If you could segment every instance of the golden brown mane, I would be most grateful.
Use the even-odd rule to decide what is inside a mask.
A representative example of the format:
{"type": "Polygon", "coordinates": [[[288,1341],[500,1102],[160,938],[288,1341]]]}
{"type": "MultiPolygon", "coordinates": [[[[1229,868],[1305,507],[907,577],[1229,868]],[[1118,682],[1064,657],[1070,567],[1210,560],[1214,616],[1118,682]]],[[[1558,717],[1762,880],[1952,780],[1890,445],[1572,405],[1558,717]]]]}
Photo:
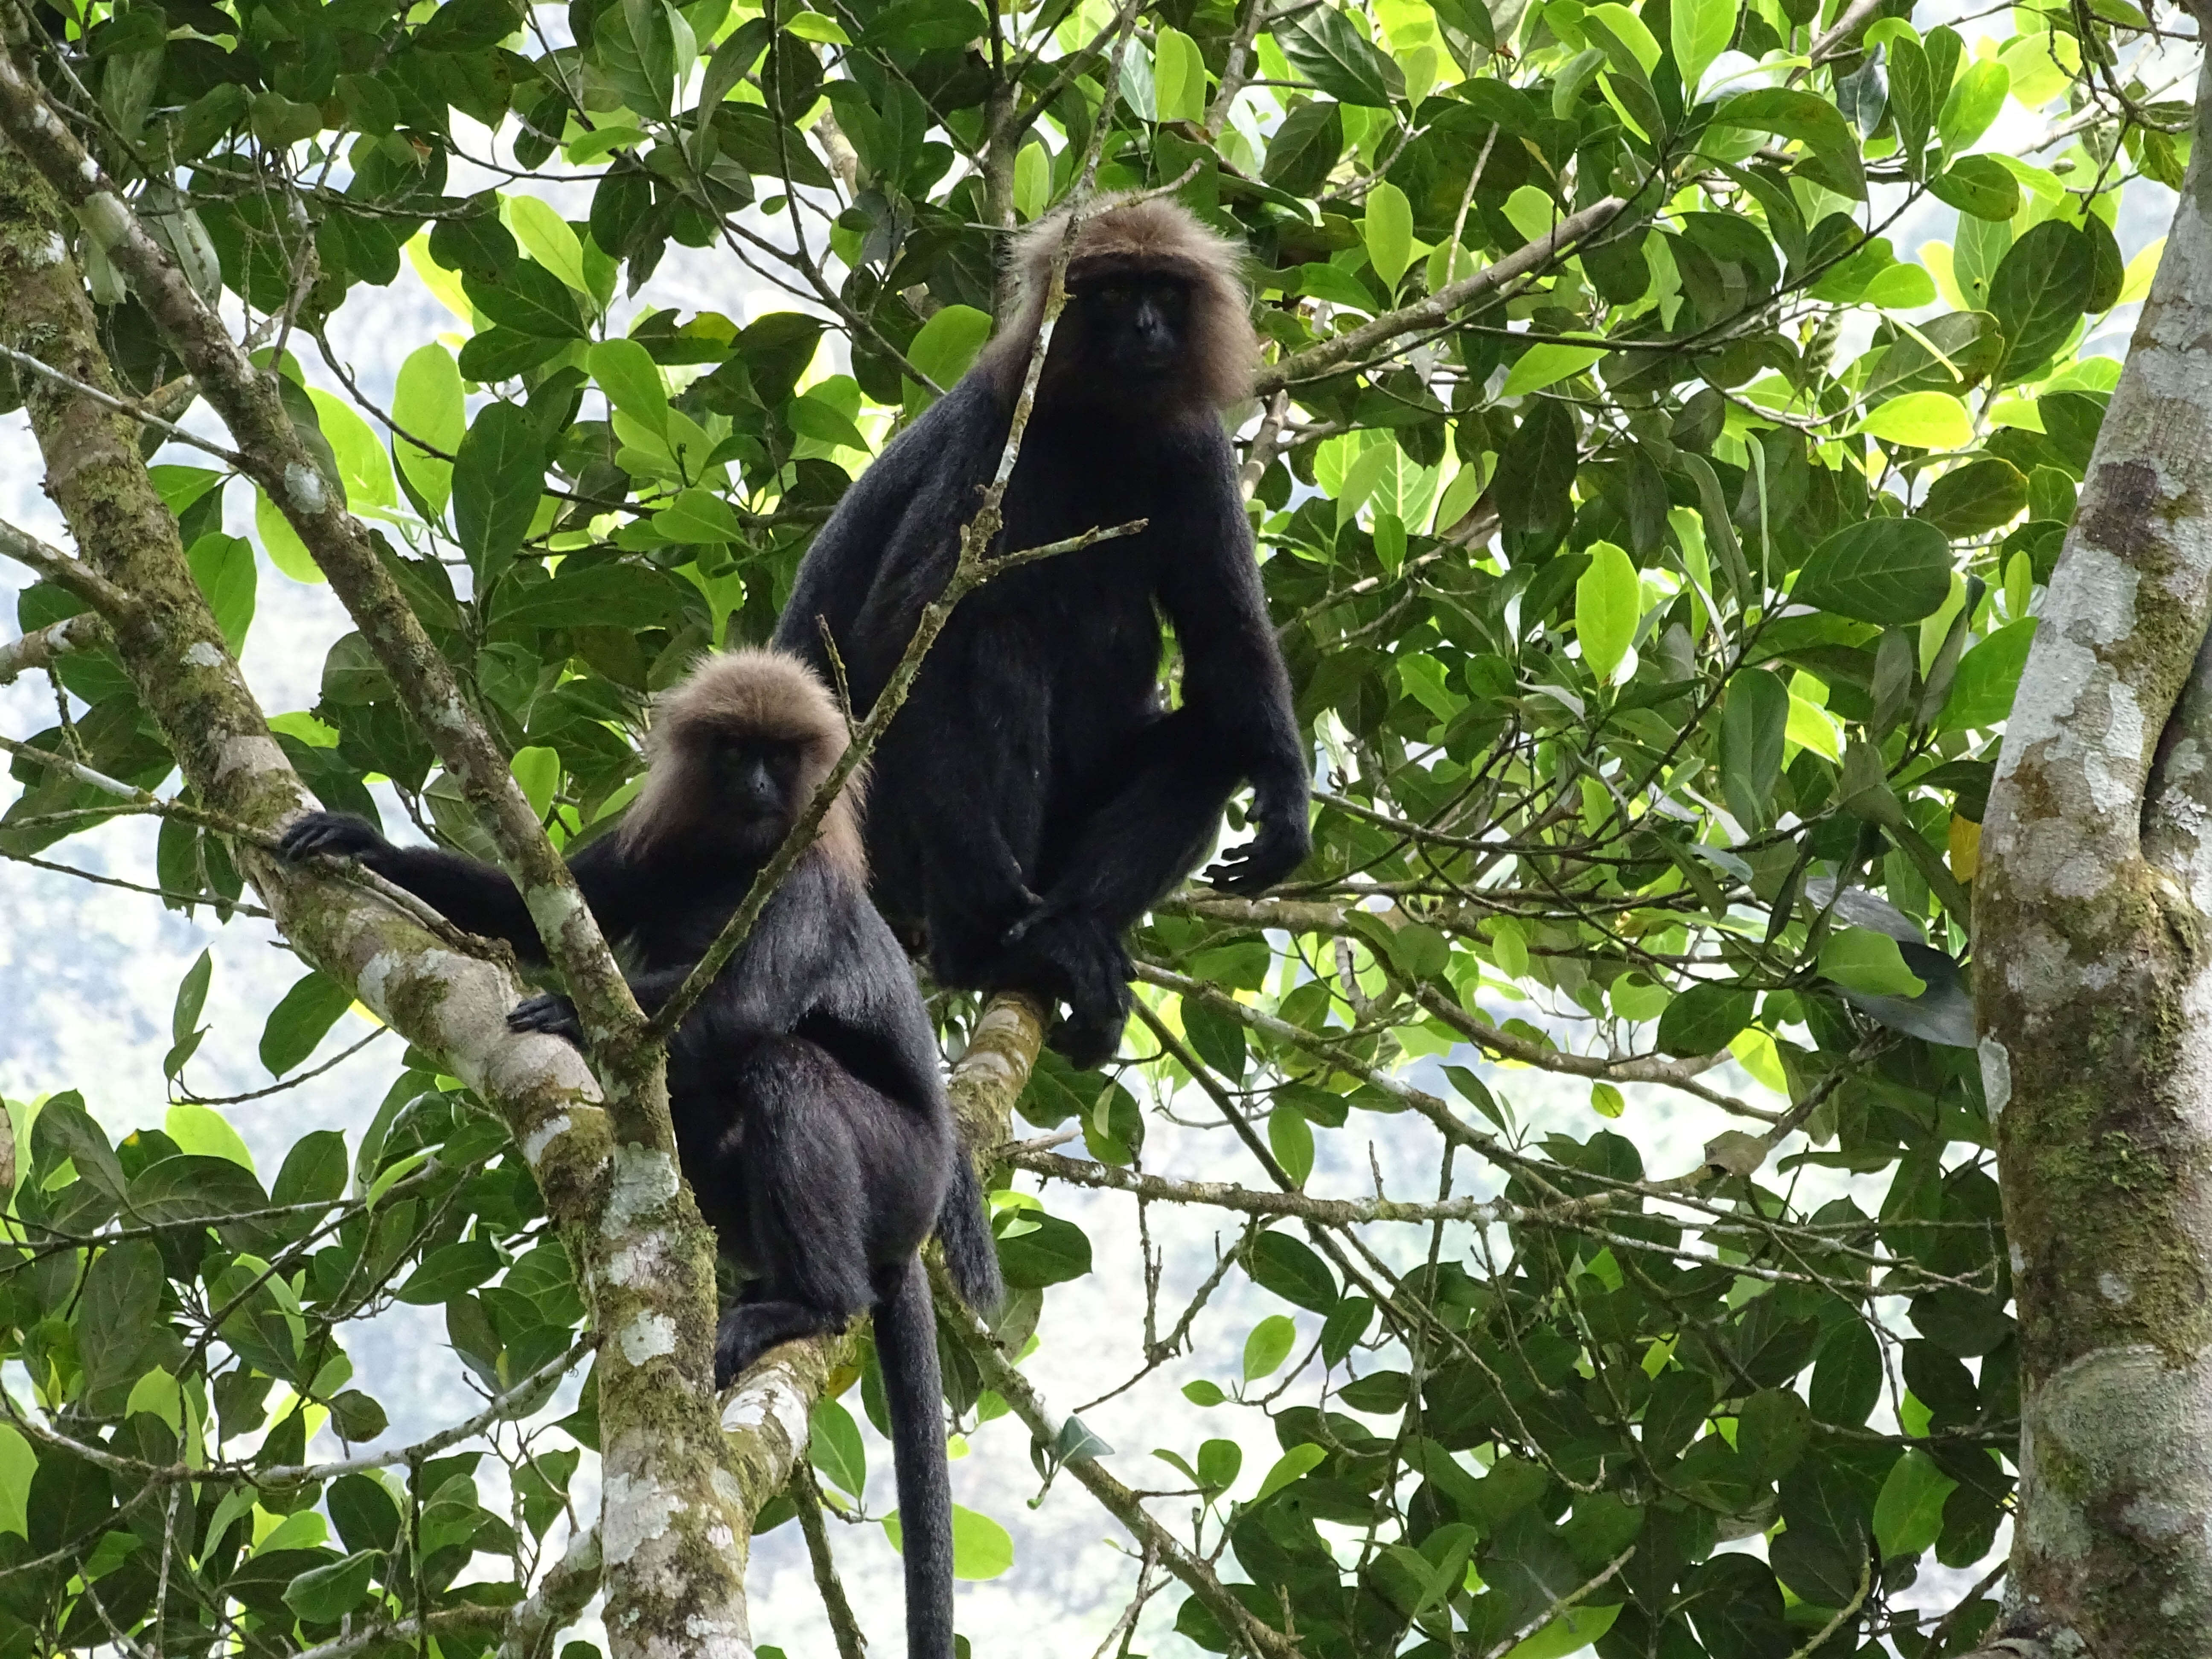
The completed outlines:
{"type": "MultiPolygon", "coordinates": [[[[805,662],[784,651],[749,647],[708,656],[684,680],[656,700],[656,717],[647,740],[647,775],[619,831],[624,853],[635,854],[666,838],[700,827],[700,811],[709,793],[702,764],[708,738],[715,733],[755,737],[799,745],[798,799],[805,803],[829,775],[848,746],[847,726],[829,690],[805,662]]],[[[821,823],[815,848],[845,873],[865,885],[866,866],[860,822],[866,779],[858,769],[845,783],[821,823]]]]}
{"type": "MultiPolygon", "coordinates": [[[[1189,370],[1176,389],[1176,401],[1184,408],[1222,410],[1248,396],[1259,351],[1240,275],[1241,251],[1171,198],[1156,198],[1105,207],[1081,225],[1069,262],[1066,278],[1071,290],[1109,274],[1169,274],[1189,283],[1189,370]]],[[[1020,295],[1012,315],[988,344],[980,360],[1008,403],[1017,395],[1042,316],[1052,264],[1066,230],[1066,209],[1033,223],[1015,240],[1012,257],[1020,273],[1020,295]]],[[[1058,320],[1040,392],[1046,398],[1073,390],[1056,371],[1079,360],[1081,348],[1079,311],[1072,306],[1058,320]]]]}

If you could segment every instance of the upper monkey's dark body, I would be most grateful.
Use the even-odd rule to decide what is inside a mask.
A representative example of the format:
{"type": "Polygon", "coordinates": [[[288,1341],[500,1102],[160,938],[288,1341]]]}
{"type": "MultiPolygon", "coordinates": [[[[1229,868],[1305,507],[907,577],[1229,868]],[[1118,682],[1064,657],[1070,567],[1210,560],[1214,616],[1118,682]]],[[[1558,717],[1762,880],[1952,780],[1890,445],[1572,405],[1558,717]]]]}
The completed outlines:
{"type": "MultiPolygon", "coordinates": [[[[986,1308],[1000,1297],[996,1261],[972,1167],[954,1135],[933,1034],[907,959],[866,896],[854,781],[833,805],[817,840],[769,900],[744,945],[670,1040],[667,1084],[680,1163],[703,1215],[750,1280],[717,1331],[716,1382],[725,1385],[774,1345],[845,1325],[872,1308],[890,1413],[906,1547],[910,1659],[951,1659],[951,1522],[933,1309],[917,1250],[935,1230],[963,1296],[986,1308]]],[[[659,1008],[703,955],[844,746],[844,723],[818,679],[783,653],[743,651],[712,659],[666,700],[653,734],[648,781],[622,827],[578,850],[569,866],[603,933],[626,951],[630,986],[647,1012],[659,1008]]],[[[465,929],[507,940],[527,963],[545,963],[538,934],[508,877],[494,867],[436,849],[394,848],[361,820],[317,812],[289,827],[284,853],[349,855],[423,899],[465,929]]],[[[514,1010],[510,1023],[580,1039],[567,1000],[539,996],[514,1010]]]]}
{"type": "MultiPolygon", "coordinates": [[[[1287,875],[1307,853],[1307,760],[1262,594],[1222,408],[1244,394],[1255,346],[1231,252],[1178,206],[1158,200],[1105,211],[1082,228],[1068,270],[1069,291],[1006,499],[999,550],[1021,550],[1144,517],[1144,532],[1012,569],[958,604],[877,751],[869,847],[878,903],[898,924],[922,924],[935,976],[963,988],[1022,988],[1071,1004],[1057,1043],[1085,1065],[1110,1054],[1126,1015],[1130,966],[1119,935],[1205,858],[1234,789],[1252,782],[1260,832],[1216,872],[1221,885],[1255,891],[1287,875]],[[1164,618],[1174,626],[1183,663],[1179,707],[1167,708],[1159,690],[1164,618]]],[[[958,529],[971,518],[1005,447],[1062,222],[1049,219],[1024,240],[1025,304],[972,371],[866,471],[813,543],[777,630],[776,643],[827,669],[826,627],[861,709],[874,699],[955,565],[958,529]]]]}

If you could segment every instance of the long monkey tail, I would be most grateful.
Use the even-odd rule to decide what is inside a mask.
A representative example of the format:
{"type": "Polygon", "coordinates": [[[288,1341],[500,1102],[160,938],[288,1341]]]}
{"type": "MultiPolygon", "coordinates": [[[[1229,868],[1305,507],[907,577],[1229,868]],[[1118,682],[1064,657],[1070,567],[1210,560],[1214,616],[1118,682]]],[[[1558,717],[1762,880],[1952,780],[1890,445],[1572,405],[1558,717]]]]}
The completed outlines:
{"type": "Polygon", "coordinates": [[[997,1314],[1005,1295],[997,1255],[974,1164],[968,1152],[956,1143],[951,1154],[951,1176],[937,1222],[936,1233],[944,1248],[946,1267],[962,1299],[975,1312],[988,1319],[997,1314]]]}
{"type": "Polygon", "coordinates": [[[953,1659],[951,1512],[934,1313],[925,1268],[918,1256],[908,1261],[893,1295],[877,1305],[873,1324],[890,1424],[901,1527],[908,1629],[908,1659],[953,1659]]]}

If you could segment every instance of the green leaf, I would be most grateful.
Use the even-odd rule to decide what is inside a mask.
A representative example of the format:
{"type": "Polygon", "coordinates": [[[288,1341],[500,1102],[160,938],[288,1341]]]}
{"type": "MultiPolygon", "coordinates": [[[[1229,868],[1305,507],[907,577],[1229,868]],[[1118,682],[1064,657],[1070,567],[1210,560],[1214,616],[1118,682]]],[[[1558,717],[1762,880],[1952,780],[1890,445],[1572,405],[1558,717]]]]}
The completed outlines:
{"type": "Polygon", "coordinates": [[[1272,1467],[1251,1500],[1254,1505],[1262,1502],[1320,1465],[1327,1458],[1326,1449],[1318,1444],[1305,1443],[1289,1449],[1272,1467]]]}
{"type": "Polygon", "coordinates": [[[591,347],[586,356],[590,373],[614,408],[656,435],[665,436],[670,408],[660,371],[644,346],[635,340],[624,338],[601,342],[591,347]]]}
{"type": "Polygon", "coordinates": [[[811,1463],[836,1486],[859,1502],[864,1496],[867,1469],[866,1448],[855,1423],[845,1407],[834,1399],[818,1401],[811,1416],[808,1457],[811,1463]]]}
{"type": "Polygon", "coordinates": [[[472,303],[490,322],[538,338],[555,340],[581,339],[586,332],[574,293],[547,269],[532,262],[516,261],[495,283],[464,276],[464,288],[472,303]]]}
{"type": "Polygon", "coordinates": [[[294,580],[308,585],[321,585],[326,579],[305,545],[275,502],[257,485],[255,495],[255,528],[264,551],[281,573],[294,580]]]}
{"type": "MultiPolygon", "coordinates": [[[[956,1579],[969,1581],[988,1580],[1005,1574],[1014,1563],[1014,1549],[1011,1535],[1002,1525],[989,1517],[955,1504],[952,1508],[953,1574],[956,1579]]],[[[902,1529],[897,1511],[884,1516],[882,1526],[894,1549],[902,1551],[902,1529]]]]}
{"type": "Polygon", "coordinates": [[[1000,1241],[1000,1266],[1006,1283],[1012,1289],[1038,1289],[1082,1277],[1091,1271],[1092,1255],[1090,1241],[1079,1228],[1064,1219],[1040,1212],[1025,1212],[1024,1218],[1034,1224],[1031,1231],[1000,1241]]]}
{"type": "Polygon", "coordinates": [[[1286,1106],[1278,1106],[1268,1117],[1268,1139],[1271,1151],[1297,1186],[1303,1187],[1310,1174],[1314,1164],[1315,1145],[1310,1124],[1302,1113],[1286,1106]]]}
{"type": "Polygon", "coordinates": [[[1953,84],[1937,118],[1937,136],[1946,153],[1955,155],[1967,148],[1986,131],[2002,108],[2010,84],[2009,70],[1993,59],[1972,63],[1953,84]]]}
{"type": "Polygon", "coordinates": [[[1182,1390],[1183,1396],[1195,1405],[1202,1408],[1209,1408],[1222,1404],[1229,1397],[1218,1385],[1206,1379],[1198,1379],[1184,1385],[1182,1390]]]}
{"type": "Polygon", "coordinates": [[[1542,389],[1587,368],[1604,356],[1607,349],[1602,345],[1587,346],[1548,341],[1528,348],[1514,364],[1498,393],[1501,398],[1516,397],[1542,389]]]}
{"type": "Polygon", "coordinates": [[[1385,109],[1406,91],[1403,75],[1395,63],[1361,35],[1346,14],[1333,7],[1320,7],[1274,27],[1273,35],[1291,65],[1322,91],[1346,104],[1385,109]]]}
{"type": "Polygon", "coordinates": [[[1860,927],[1840,927],[1831,933],[1822,944],[1818,960],[1822,975],[1848,989],[1869,995],[1906,997],[1917,996],[1927,986],[1905,966],[1897,941],[1887,934],[1860,927]]]}
{"type": "Polygon", "coordinates": [[[1325,1315],[1333,1310],[1340,1296],[1335,1279],[1320,1255],[1304,1242],[1283,1231],[1273,1229],[1261,1232],[1252,1244],[1247,1267],[1255,1282],[1294,1304],[1325,1315]]]}
{"type": "Polygon", "coordinates": [[[544,745],[530,745],[517,750],[510,763],[510,769],[536,815],[543,821],[550,810],[562,772],[558,751],[544,745]]]}
{"type": "Polygon", "coordinates": [[[790,427],[798,435],[843,447],[867,452],[867,441],[845,413],[825,398],[811,393],[794,398],[787,408],[790,427]]]}
{"type": "Polygon", "coordinates": [[[461,377],[453,355],[444,345],[434,343],[418,348],[406,358],[398,373],[392,404],[392,422],[409,436],[392,438],[392,454],[400,471],[434,514],[442,511],[450,496],[453,462],[433,456],[419,445],[428,445],[450,458],[459,450],[467,427],[461,377]]]}
{"type": "Polygon", "coordinates": [[[1154,48],[1154,77],[1157,118],[1163,122],[1182,120],[1195,123],[1205,119],[1207,79],[1205,64],[1196,42],[1177,29],[1162,27],[1157,32],[1154,48]]]}
{"type": "Polygon", "coordinates": [[[662,625],[684,612],[688,596],[696,600],[697,591],[651,567],[629,563],[611,563],[564,569],[551,582],[529,586],[497,612],[502,625],[555,629],[596,625],[635,629],[662,625]]]}
{"type": "Polygon", "coordinates": [[[1973,436],[1972,418],[1961,400],[1947,392],[1924,391],[1910,392],[1892,399],[1870,410],[1852,430],[1869,434],[1886,443],[1935,450],[1960,450],[1970,445],[1973,436]]]}
{"type": "Polygon", "coordinates": [[[1754,1006],[1754,993],[1738,986],[1707,982],[1691,987],[1670,1001],[1659,1019],[1657,1044],[1665,1054],[1680,1058],[1696,1058],[1720,1052],[1751,1022],[1754,1006]]]}
{"type": "Polygon", "coordinates": [[[343,1134],[336,1130],[317,1130],[300,1139],[287,1153],[270,1197],[277,1205],[336,1201],[343,1195],[349,1167],[343,1134]]]}
{"type": "Polygon", "coordinates": [[[969,306],[956,304],[945,306],[928,318],[907,349],[908,359],[940,386],[948,389],[966,374],[989,336],[992,323],[988,313],[969,306]]]}
{"type": "Polygon", "coordinates": [[[1931,485],[1915,515],[1936,526],[1948,538],[1958,539],[1980,536],[2009,521],[2029,506],[2029,482],[2012,463],[1996,457],[1984,457],[1946,474],[1931,485]]]}
{"type": "Polygon", "coordinates": [[[1738,10],[1736,0],[1677,0],[1669,16],[1670,46],[1686,91],[1693,94],[1707,68],[1728,46],[1736,27],[1738,10]]]}
{"type": "Polygon", "coordinates": [[[575,293],[590,298],[592,290],[585,272],[582,246],[573,228],[548,204],[532,196],[507,196],[502,202],[507,223],[523,248],[538,262],[575,293]]]}
{"type": "Polygon", "coordinates": [[[1958,1485],[1924,1452],[1911,1449],[1902,1455],[1889,1472],[1876,1502],[1874,1519],[1875,1537],[1884,1560],[1916,1558],[1932,1546],[1942,1532],[1943,1504],[1958,1485]]]}
{"type": "Polygon", "coordinates": [[[2097,275],[2094,244],[2081,231],[2057,220],[2046,220],[2022,234],[2005,253],[1990,283],[1989,306],[2005,339],[2005,350],[1990,383],[1998,386],[2024,378],[2039,368],[2069,337],[2089,306],[2097,275]]]}
{"type": "Polygon", "coordinates": [[[300,1573],[290,1581],[283,1592],[283,1602],[303,1620],[319,1624],[333,1624],[363,1603],[368,1594],[372,1578],[386,1558],[381,1551],[363,1551],[300,1573]]]}
{"type": "Polygon", "coordinates": [[[2012,219],[2020,208],[2020,191],[2017,179],[1997,159],[1986,155],[1971,155],[1960,158],[1929,181],[1929,190],[1940,199],[1960,211],[1984,220],[2001,221],[2012,219]]]}
{"type": "Polygon", "coordinates": [[[118,1413],[143,1367],[142,1361],[156,1332],[161,1293],[166,1279],[161,1253],[152,1242],[142,1238],[123,1242],[95,1255],[86,1274],[76,1319],[78,1350],[85,1370],[86,1408],[104,1416],[118,1413]]]}
{"type": "Polygon", "coordinates": [[[1770,132],[1804,143],[1821,165],[1822,182],[1850,197],[1864,198],[1865,185],[1856,137],[1847,119],[1833,104],[1813,93],[1776,88],[1741,93],[1727,100],[1712,118],[1714,125],[1741,127],[1770,132]]]}
{"type": "Polygon", "coordinates": [[[1723,792],[1730,810],[1745,829],[1763,828],[1768,820],[1786,738],[1790,699],[1783,683],[1772,673],[1753,670],[1740,672],[1729,684],[1723,703],[1721,738],[1723,792]]]}
{"type": "Polygon", "coordinates": [[[189,550],[186,559],[195,582],[204,595],[229,653],[234,658],[241,651],[256,609],[258,569],[252,548],[246,540],[215,531],[197,538],[189,550]]]}
{"type": "Polygon", "coordinates": [[[653,528],[672,541],[688,544],[727,544],[744,540],[744,526],[724,499],[696,487],[683,489],[671,504],[653,515],[653,528]]]}
{"type": "Polygon", "coordinates": [[[544,489],[544,454],[541,434],[525,410],[509,404],[494,401],[478,413],[460,445],[453,477],[455,532],[482,589],[506,569],[518,550],[535,514],[544,489]]]}
{"type": "Polygon", "coordinates": [[[1817,1352],[1808,1390],[1808,1402],[1814,1415],[1825,1422],[1853,1427],[1863,1425],[1879,1402],[1884,1376],[1880,1344],[1872,1331],[1857,1319],[1837,1327],[1822,1342],[1817,1352]]]}
{"type": "Polygon", "coordinates": [[[1807,559],[1790,592],[1795,601],[1862,621],[1887,625],[1914,622],[1934,613],[1949,595],[1952,574],[1949,541],[1941,529],[1922,520],[1879,518],[1852,523],[1825,539],[1807,559]]]}
{"type": "Polygon", "coordinates": [[[1584,665],[1601,684],[1612,683],[1626,659],[1642,616],[1642,584],[1636,565],[1622,548],[1601,540],[1589,546],[1590,562],[1576,583],[1576,623],[1584,665]]]}
{"type": "Polygon", "coordinates": [[[1271,1315],[1260,1321],[1249,1334],[1243,1352],[1243,1378],[1249,1382],[1273,1374],[1287,1359],[1296,1341],[1297,1333],[1293,1322],[1286,1316],[1271,1315]]]}
{"type": "Polygon", "coordinates": [[[1345,142],[1341,106],[1332,100],[1301,100],[1283,118],[1269,142],[1262,172],[1264,182],[1292,195],[1310,195],[1320,190],[1343,152],[1345,142]]]}
{"type": "Polygon", "coordinates": [[[1394,290],[1413,259],[1413,227],[1411,206],[1403,191],[1386,180],[1376,185],[1368,197],[1362,227],[1363,240],[1371,264],[1388,288],[1394,290]]]}
{"type": "Polygon", "coordinates": [[[15,1429],[0,1424],[0,1531],[28,1539],[27,1504],[38,1461],[28,1443],[15,1429]]]}
{"type": "Polygon", "coordinates": [[[180,1042],[198,1031],[212,975],[211,950],[204,949],[179,981],[173,1007],[172,1024],[172,1041],[180,1042]]]}
{"type": "Polygon", "coordinates": [[[130,1184],[126,1202],[127,1212],[141,1224],[157,1226],[219,1220],[222,1218],[267,1207],[269,1200],[250,1171],[228,1157],[194,1153],[164,1158],[145,1168],[130,1184]]]}
{"type": "Polygon", "coordinates": [[[1225,1491],[1233,1485],[1241,1471],[1243,1454],[1242,1447],[1236,1441],[1220,1438],[1211,1438],[1203,1443],[1200,1449],[1195,1472],[1200,1484],[1215,1492],[1225,1491]]]}
{"type": "Polygon", "coordinates": [[[2008,717],[2038,624],[2033,617],[2023,617],[1995,632],[1969,650],[1960,662],[1947,702],[1936,726],[1938,731],[1990,728],[2008,717]]]}
{"type": "Polygon", "coordinates": [[[404,1285],[396,1291],[398,1300],[416,1305],[431,1305],[445,1303],[486,1283],[503,1265],[496,1248],[485,1239],[457,1242],[431,1251],[404,1285]]]}
{"type": "Polygon", "coordinates": [[[313,969],[291,988],[268,1016],[259,1045],[259,1058],[272,1075],[281,1076],[306,1060],[354,1000],[352,991],[313,969]]]}

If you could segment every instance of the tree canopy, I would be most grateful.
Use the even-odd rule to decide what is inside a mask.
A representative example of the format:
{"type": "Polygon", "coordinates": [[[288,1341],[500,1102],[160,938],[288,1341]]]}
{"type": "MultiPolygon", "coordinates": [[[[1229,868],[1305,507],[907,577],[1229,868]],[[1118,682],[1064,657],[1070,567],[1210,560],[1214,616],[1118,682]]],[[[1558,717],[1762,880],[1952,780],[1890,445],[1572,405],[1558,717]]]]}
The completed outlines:
{"type": "MultiPolygon", "coordinates": [[[[1178,893],[1134,937],[1141,1006],[1119,1060],[1091,1073],[1037,1052],[1035,1011],[933,994],[948,1052],[1006,1055],[1018,1100],[955,1072],[1014,1296],[991,1334],[945,1311],[948,1407],[975,1449],[1129,1533],[1120,1652],[1742,1658],[1966,1652],[1989,1626],[2018,1465],[2020,1350],[1966,960],[1981,820],[2013,696],[2119,362],[2082,344],[2146,291],[2158,256],[2115,234],[2130,191],[2179,185],[2191,145],[2177,52],[2124,0],[1911,21],[1905,5],[1812,0],[25,0],[0,82],[0,388],[39,445],[75,554],[0,525],[0,550],[21,564],[0,853],[66,881],[73,848],[120,817],[160,817],[137,897],[224,930],[274,926],[303,957],[258,1046],[269,1076],[313,1091],[359,999],[409,1042],[374,1121],[298,1139],[268,1178],[189,1085],[214,958],[176,988],[167,1103],[108,1099],[90,1076],[14,1103],[15,1185],[0,1255],[0,1652],[547,1653],[604,1587],[610,1651],[642,1653],[674,1604],[628,1552],[662,1493],[588,1472],[615,1435],[663,1424],[606,1340],[628,1316],[596,1250],[652,1097],[589,1079],[517,1079],[446,979],[465,949],[337,882],[277,873],[264,848],[285,804],[313,801],[512,863],[605,828],[634,791],[648,700],[708,647],[765,639],[811,537],[882,443],[965,372],[1000,307],[1005,233],[1094,191],[1170,191],[1244,246],[1267,360],[1237,434],[1267,591],[1317,759],[1312,860],[1266,898],[1178,893]],[[248,792],[204,740],[251,702],[196,681],[237,656],[268,585],[328,580],[343,606],[311,706],[265,712],[248,792]],[[1019,1368],[1110,1290],[1144,1299],[1143,1340],[1091,1364],[1155,1404],[1152,1443],[1112,1444],[1019,1368]],[[403,1446],[346,1352],[393,1302],[443,1310],[455,1430],[403,1446]],[[450,313],[387,374],[356,368],[348,319],[394,283],[419,283],[450,313]],[[1201,1213],[1219,1255],[1121,1247],[1129,1210],[1201,1213]],[[72,484],[73,445],[121,409],[100,488],[72,484]]],[[[736,1535],[798,1521],[847,1659],[854,1620],[830,1565],[860,1508],[882,1395],[864,1338],[756,1377],[675,1491],[736,1535]]],[[[962,1511],[961,1572],[1004,1571],[1021,1521],[962,1511]]],[[[667,1304],[702,1318],[697,1263],[667,1304]]]]}

